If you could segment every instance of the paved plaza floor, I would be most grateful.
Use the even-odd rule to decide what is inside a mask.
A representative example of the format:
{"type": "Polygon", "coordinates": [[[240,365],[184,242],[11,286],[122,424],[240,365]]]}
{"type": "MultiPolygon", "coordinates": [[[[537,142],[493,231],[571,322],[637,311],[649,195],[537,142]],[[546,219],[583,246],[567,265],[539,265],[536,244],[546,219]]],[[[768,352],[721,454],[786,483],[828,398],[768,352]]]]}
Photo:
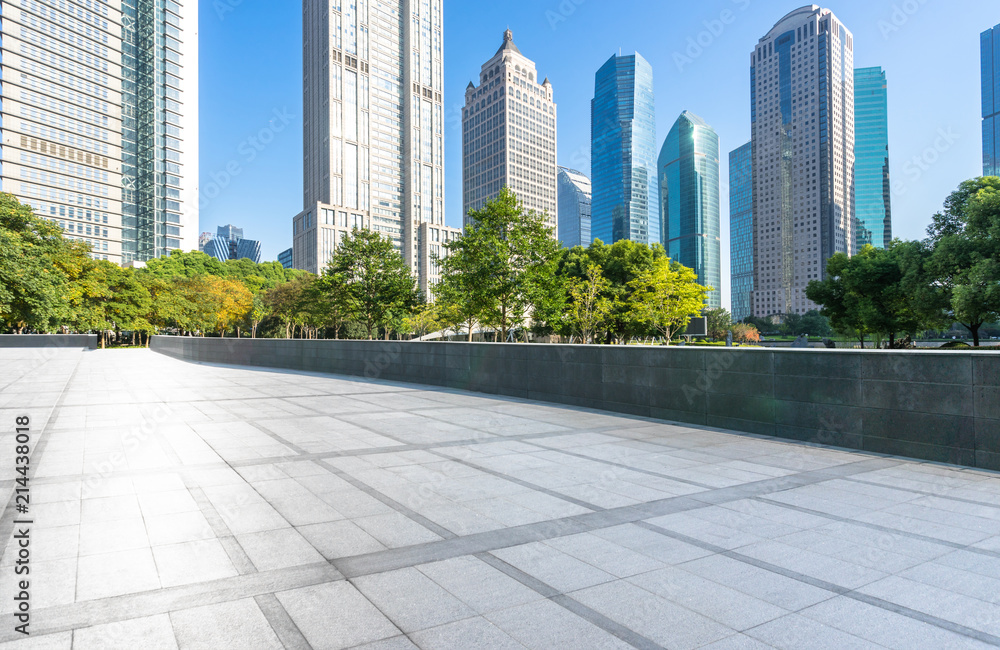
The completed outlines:
{"type": "Polygon", "coordinates": [[[412,648],[983,648],[1000,646],[1000,475],[561,406],[441,389],[328,375],[192,364],[145,351],[0,350],[0,459],[6,508],[1,518],[0,648],[367,648],[389,650],[412,648]],[[16,512],[14,421],[30,413],[33,450],[29,513],[16,512]],[[18,533],[26,517],[30,524],[30,638],[16,632],[18,533]]]}

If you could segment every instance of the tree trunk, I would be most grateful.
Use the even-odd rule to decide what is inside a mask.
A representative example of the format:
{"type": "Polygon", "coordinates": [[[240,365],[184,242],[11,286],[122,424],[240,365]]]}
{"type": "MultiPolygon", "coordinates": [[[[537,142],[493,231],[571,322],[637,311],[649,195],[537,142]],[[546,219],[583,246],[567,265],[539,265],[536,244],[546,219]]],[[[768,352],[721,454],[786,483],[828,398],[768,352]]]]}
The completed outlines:
{"type": "Polygon", "coordinates": [[[894,349],[895,347],[895,333],[890,331],[889,336],[889,349],[894,349]]]}

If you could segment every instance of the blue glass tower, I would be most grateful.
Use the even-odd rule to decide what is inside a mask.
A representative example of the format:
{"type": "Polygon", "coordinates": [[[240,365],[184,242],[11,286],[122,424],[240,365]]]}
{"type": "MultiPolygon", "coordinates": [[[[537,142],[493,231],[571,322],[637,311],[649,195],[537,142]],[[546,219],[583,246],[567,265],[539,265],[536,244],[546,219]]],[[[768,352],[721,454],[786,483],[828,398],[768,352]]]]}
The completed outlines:
{"type": "Polygon", "coordinates": [[[660,197],[659,215],[663,244],[670,258],[695,271],[700,284],[715,288],[707,295],[707,306],[712,309],[721,308],[720,175],[719,163],[720,157],[718,134],[701,118],[685,110],[676,120],[665,140],[658,159],[658,177],[660,197]]]}
{"type": "Polygon", "coordinates": [[[983,176],[1000,176],[1000,152],[998,148],[999,139],[997,130],[1000,126],[1000,24],[981,33],[981,60],[983,139],[983,176]]]}
{"type": "Polygon", "coordinates": [[[733,321],[738,322],[752,315],[752,293],[754,289],[754,257],[752,143],[749,142],[729,153],[730,234],[731,240],[731,310],[733,321]]]}
{"type": "Polygon", "coordinates": [[[887,86],[885,72],[879,67],[855,69],[854,74],[855,112],[855,213],[858,221],[855,228],[856,251],[869,244],[879,248],[887,248],[892,239],[888,142],[887,103],[887,86]]]}
{"type": "Polygon", "coordinates": [[[655,126],[655,111],[652,67],[637,53],[629,56],[612,56],[596,74],[595,93],[591,109],[592,124],[591,175],[593,191],[592,214],[592,237],[609,244],[622,239],[646,243],[659,243],[657,158],[655,126]]]}
{"type": "Polygon", "coordinates": [[[591,184],[589,179],[581,172],[563,167],[559,167],[557,186],[558,190],[558,236],[564,247],[571,248],[577,246],[589,246],[591,242],[591,184]]]}

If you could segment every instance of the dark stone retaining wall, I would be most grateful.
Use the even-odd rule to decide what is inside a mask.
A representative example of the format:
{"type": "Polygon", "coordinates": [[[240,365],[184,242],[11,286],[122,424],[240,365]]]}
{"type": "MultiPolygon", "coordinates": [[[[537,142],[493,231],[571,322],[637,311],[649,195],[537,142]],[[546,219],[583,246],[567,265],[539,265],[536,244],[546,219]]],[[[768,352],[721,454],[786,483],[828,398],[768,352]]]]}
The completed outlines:
{"type": "Polygon", "coordinates": [[[98,336],[94,334],[70,335],[30,335],[0,335],[0,348],[43,348],[48,347],[98,349],[98,336]]]}
{"type": "Polygon", "coordinates": [[[546,401],[935,461],[1000,470],[1000,352],[967,352],[811,350],[466,343],[190,338],[155,336],[151,344],[152,350],[184,360],[322,372],[415,383],[546,401]]]}

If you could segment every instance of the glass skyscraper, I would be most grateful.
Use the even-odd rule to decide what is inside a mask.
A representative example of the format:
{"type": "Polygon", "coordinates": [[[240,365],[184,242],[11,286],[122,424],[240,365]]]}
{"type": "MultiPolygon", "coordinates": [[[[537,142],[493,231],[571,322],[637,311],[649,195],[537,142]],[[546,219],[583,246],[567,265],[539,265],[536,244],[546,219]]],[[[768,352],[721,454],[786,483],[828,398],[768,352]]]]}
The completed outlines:
{"type": "Polygon", "coordinates": [[[592,101],[591,176],[593,191],[592,214],[592,237],[608,244],[623,239],[646,243],[659,243],[657,158],[653,74],[650,64],[637,53],[629,56],[612,56],[596,74],[594,97],[592,101]]]}
{"type": "Polygon", "coordinates": [[[122,0],[121,42],[122,46],[122,131],[122,262],[145,261],[167,255],[174,249],[192,250],[196,246],[198,234],[198,129],[197,115],[198,83],[197,2],[185,2],[183,6],[172,0],[122,0]]]}
{"type": "Polygon", "coordinates": [[[752,295],[754,283],[753,193],[752,143],[749,142],[729,153],[730,236],[731,242],[731,311],[733,322],[739,322],[752,315],[752,295]]]}
{"type": "Polygon", "coordinates": [[[887,87],[885,72],[879,67],[855,69],[854,74],[855,112],[855,168],[856,250],[869,244],[879,248],[887,248],[892,239],[890,184],[888,146],[887,87]]]}
{"type": "Polygon", "coordinates": [[[589,246],[592,240],[591,235],[591,207],[592,193],[590,180],[581,172],[563,167],[559,167],[558,182],[558,213],[559,219],[558,236],[564,247],[571,248],[577,246],[589,246]]]}
{"type": "Polygon", "coordinates": [[[0,40],[2,142],[0,188],[32,207],[36,214],[61,225],[67,238],[90,244],[92,257],[118,263],[152,259],[175,249],[195,249],[198,243],[198,61],[196,1],[150,0],[97,1],[36,0],[3,4],[3,33],[0,40]]]}
{"type": "Polygon", "coordinates": [[[1000,104],[1000,24],[981,33],[981,76],[982,90],[983,176],[1000,176],[1000,104]]]}
{"type": "Polygon", "coordinates": [[[703,119],[692,113],[685,111],[678,117],[664,141],[658,160],[658,177],[660,197],[659,215],[663,244],[670,258],[695,271],[700,284],[715,288],[707,296],[707,306],[711,309],[721,308],[720,175],[720,155],[718,135],[703,119]]]}
{"type": "Polygon", "coordinates": [[[751,54],[751,122],[754,175],[753,211],[755,246],[754,316],[763,317],[799,314],[818,308],[806,295],[807,285],[825,274],[826,261],[837,252],[854,255],[856,217],[854,204],[855,144],[853,35],[830,10],[811,4],[785,15],[758,43],[751,54]]]}

